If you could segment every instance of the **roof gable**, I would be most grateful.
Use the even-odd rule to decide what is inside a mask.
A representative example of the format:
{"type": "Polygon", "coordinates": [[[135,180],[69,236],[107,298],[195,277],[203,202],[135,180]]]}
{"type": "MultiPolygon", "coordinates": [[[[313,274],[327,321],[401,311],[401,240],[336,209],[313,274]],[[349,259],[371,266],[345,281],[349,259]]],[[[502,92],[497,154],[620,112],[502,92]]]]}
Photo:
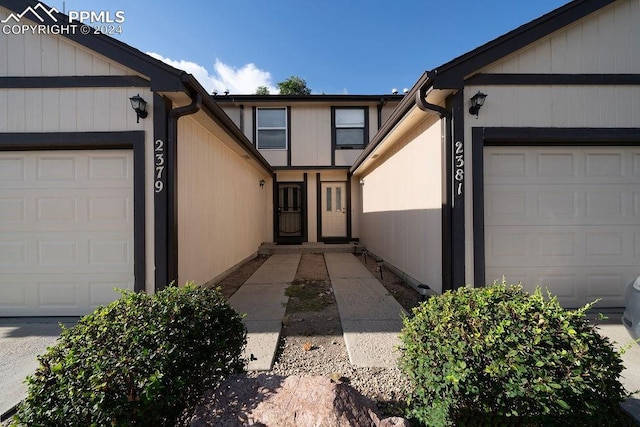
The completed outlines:
{"type": "Polygon", "coordinates": [[[450,61],[431,71],[429,75],[432,80],[434,89],[456,89],[461,88],[465,77],[553,33],[616,1],[617,0],[575,0],[569,3],[479,47],[450,61]]]}
{"type": "MultiPolygon", "coordinates": [[[[183,89],[181,78],[186,73],[160,61],[126,44],[106,35],[90,33],[82,35],[81,31],[75,31],[59,35],[68,39],[143,75],[148,76],[151,80],[151,89],[161,91],[179,91],[183,89]]],[[[42,19],[42,25],[51,26],[69,24],[69,17],[46,5],[45,3],[33,0],[0,0],[0,6],[12,11],[16,18],[21,18],[22,14],[28,19],[33,19],[32,15],[28,15],[29,9],[40,12],[38,16],[42,19]],[[47,13],[41,12],[46,9],[47,13]]]]}

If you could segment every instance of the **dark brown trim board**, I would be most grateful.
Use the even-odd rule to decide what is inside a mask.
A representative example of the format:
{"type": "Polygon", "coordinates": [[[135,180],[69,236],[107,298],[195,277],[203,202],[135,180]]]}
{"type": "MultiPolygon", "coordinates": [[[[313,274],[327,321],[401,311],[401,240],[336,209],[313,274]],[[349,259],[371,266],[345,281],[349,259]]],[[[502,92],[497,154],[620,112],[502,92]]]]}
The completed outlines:
{"type": "Polygon", "coordinates": [[[79,88],[102,87],[150,87],[150,81],[138,76],[128,75],[107,75],[105,76],[43,76],[33,77],[29,76],[25,77],[0,77],[0,88],[79,88]]]}
{"type": "Polygon", "coordinates": [[[126,131],[122,132],[66,132],[44,133],[0,133],[0,151],[77,150],[120,149],[133,149],[134,174],[133,178],[134,194],[134,291],[145,291],[145,288],[145,174],[144,148],[145,136],[144,131],[126,131]]]}
{"type": "Polygon", "coordinates": [[[464,156],[465,143],[464,134],[464,120],[466,113],[464,106],[464,91],[460,90],[453,95],[452,108],[453,127],[452,132],[452,158],[451,173],[449,177],[452,189],[451,220],[451,287],[455,289],[466,286],[465,265],[465,242],[466,238],[465,221],[465,196],[466,186],[464,156]]]}
{"type": "Polygon", "coordinates": [[[322,227],[321,204],[321,174],[316,172],[316,206],[317,220],[316,222],[317,226],[317,230],[316,241],[321,243],[322,235],[322,227]]]}
{"type": "Polygon", "coordinates": [[[350,172],[347,173],[346,190],[346,198],[347,220],[347,240],[351,242],[352,234],[352,199],[351,201],[352,193],[352,176],[350,172]]]}
{"type": "MultiPolygon", "coordinates": [[[[154,282],[155,290],[159,291],[165,288],[169,283],[168,260],[168,214],[167,210],[168,202],[168,195],[167,191],[154,191],[154,242],[155,278],[154,282]]],[[[154,91],[153,107],[154,157],[154,168],[157,161],[156,155],[162,156],[164,150],[165,157],[163,161],[166,162],[166,146],[160,146],[165,144],[168,139],[168,114],[172,107],[172,103],[169,99],[162,96],[154,91]]],[[[162,186],[162,188],[167,188],[167,174],[164,169],[161,174],[154,177],[154,185],[162,186]]],[[[165,165],[159,165],[160,168],[165,165]]]]}
{"type": "Polygon", "coordinates": [[[514,85],[520,86],[549,85],[578,85],[583,86],[630,85],[640,85],[640,74],[477,74],[465,80],[465,85],[482,85],[486,86],[497,85],[503,86],[514,85]]]}
{"type": "Polygon", "coordinates": [[[640,146],[640,128],[485,128],[477,127],[472,129],[473,194],[473,209],[474,269],[474,282],[476,287],[486,285],[485,270],[484,211],[484,172],[483,155],[485,146],[601,146],[605,144],[609,146],[640,146]]]}
{"type": "Polygon", "coordinates": [[[287,166],[291,166],[292,164],[292,152],[291,129],[291,108],[290,106],[286,106],[287,128],[286,132],[287,134],[287,166]]]}
{"type": "MultiPolygon", "coordinates": [[[[451,178],[453,174],[453,123],[452,115],[450,114],[444,118],[445,124],[444,146],[442,152],[442,204],[442,291],[452,290],[452,276],[453,272],[452,261],[452,245],[453,237],[451,221],[452,219],[452,193],[453,183],[451,178]]],[[[446,109],[452,112],[453,106],[453,97],[451,96],[446,99],[446,109]]]]}
{"type": "Polygon", "coordinates": [[[303,242],[308,242],[308,174],[305,172],[303,176],[302,201],[303,215],[301,219],[303,228],[303,242]]]}

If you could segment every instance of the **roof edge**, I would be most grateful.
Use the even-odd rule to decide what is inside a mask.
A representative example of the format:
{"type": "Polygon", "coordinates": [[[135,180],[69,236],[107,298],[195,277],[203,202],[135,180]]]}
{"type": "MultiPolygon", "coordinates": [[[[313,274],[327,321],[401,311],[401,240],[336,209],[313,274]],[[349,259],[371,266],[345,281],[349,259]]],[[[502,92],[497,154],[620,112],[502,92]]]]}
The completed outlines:
{"type": "Polygon", "coordinates": [[[441,89],[457,89],[462,87],[464,77],[474,72],[561,29],[616,1],[617,0],[574,0],[501,36],[470,51],[430,71],[434,77],[434,88],[441,89]]]}
{"type": "MultiPolygon", "coordinates": [[[[182,79],[187,86],[197,93],[200,93],[202,97],[202,107],[207,110],[212,114],[213,118],[223,129],[226,133],[233,137],[242,148],[272,175],[276,174],[272,166],[271,166],[233,121],[213,99],[195,77],[191,74],[185,73],[182,79]]],[[[191,93],[187,92],[190,97],[194,97],[191,93]]]]}
{"type": "Polygon", "coordinates": [[[414,106],[416,106],[416,95],[423,86],[431,84],[430,72],[424,72],[408,93],[404,97],[398,106],[394,109],[389,117],[382,126],[355,161],[349,170],[350,175],[355,173],[362,164],[384,140],[387,136],[414,106]]]}
{"type": "Polygon", "coordinates": [[[211,95],[215,101],[222,104],[240,102],[316,102],[320,101],[335,102],[346,102],[351,101],[362,102],[366,101],[371,102],[395,100],[400,101],[408,95],[403,94],[359,95],[342,94],[292,95],[281,95],[277,94],[273,95],[252,95],[242,94],[236,95],[231,94],[227,95],[211,95]]]}

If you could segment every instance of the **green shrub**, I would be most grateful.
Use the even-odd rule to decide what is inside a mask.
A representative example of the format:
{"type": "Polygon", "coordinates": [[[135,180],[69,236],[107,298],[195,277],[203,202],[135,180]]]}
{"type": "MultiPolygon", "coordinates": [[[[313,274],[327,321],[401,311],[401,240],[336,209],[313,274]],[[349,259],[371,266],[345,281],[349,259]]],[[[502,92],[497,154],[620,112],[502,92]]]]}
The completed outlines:
{"type": "Polygon", "coordinates": [[[590,425],[600,415],[618,411],[618,404],[627,394],[618,379],[623,367],[619,353],[615,351],[608,339],[598,334],[585,318],[585,312],[592,304],[574,311],[563,310],[555,298],[545,298],[539,290],[529,296],[520,286],[507,286],[504,282],[489,287],[472,289],[464,288],[431,298],[413,310],[413,317],[405,318],[401,339],[403,343],[401,365],[414,386],[409,401],[409,417],[430,425],[590,425]]]}
{"type": "Polygon", "coordinates": [[[59,342],[39,358],[40,366],[34,375],[28,378],[28,394],[14,418],[14,423],[32,426],[175,425],[185,409],[191,407],[207,388],[215,387],[227,374],[243,370],[244,361],[241,357],[246,341],[246,330],[239,315],[227,305],[224,298],[219,292],[188,285],[183,288],[169,287],[153,296],[125,291],[120,299],[81,319],[75,327],[63,330],[59,342]]]}

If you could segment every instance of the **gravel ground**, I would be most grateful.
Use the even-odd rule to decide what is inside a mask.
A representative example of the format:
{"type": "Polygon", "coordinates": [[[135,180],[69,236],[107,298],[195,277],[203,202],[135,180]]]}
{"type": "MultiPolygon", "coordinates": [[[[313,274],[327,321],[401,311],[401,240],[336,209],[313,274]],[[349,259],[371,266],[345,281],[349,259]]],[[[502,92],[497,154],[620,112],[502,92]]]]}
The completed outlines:
{"type": "MultiPolygon", "coordinates": [[[[408,389],[408,381],[398,368],[356,368],[350,364],[342,332],[338,310],[332,292],[323,256],[319,254],[304,254],[301,259],[294,284],[304,289],[309,289],[324,302],[324,308],[318,309],[313,299],[307,302],[303,299],[291,296],[287,308],[275,364],[270,374],[286,376],[293,375],[320,375],[348,383],[362,394],[377,402],[382,416],[402,416],[404,398],[408,389]]],[[[391,273],[385,270],[382,282],[389,291],[408,311],[420,301],[420,295],[391,273]]],[[[374,261],[369,258],[366,266],[379,278],[374,261]]]]}

